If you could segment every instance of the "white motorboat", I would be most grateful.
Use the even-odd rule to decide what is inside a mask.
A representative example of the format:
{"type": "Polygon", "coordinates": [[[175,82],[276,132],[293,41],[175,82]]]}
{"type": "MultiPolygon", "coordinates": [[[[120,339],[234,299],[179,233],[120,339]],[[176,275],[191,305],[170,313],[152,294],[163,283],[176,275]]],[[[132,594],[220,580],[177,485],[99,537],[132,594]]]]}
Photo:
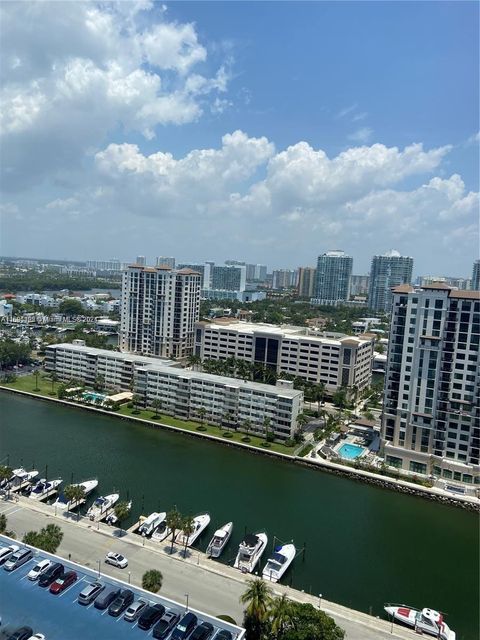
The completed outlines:
{"type": "Polygon", "coordinates": [[[193,545],[198,538],[207,527],[209,524],[211,519],[209,514],[201,514],[193,518],[193,522],[194,526],[192,533],[187,536],[182,530],[178,533],[175,540],[178,544],[189,547],[193,545]]]}
{"type": "Polygon", "coordinates": [[[107,512],[117,502],[119,498],[119,494],[110,494],[106,496],[101,496],[97,498],[87,512],[87,516],[92,520],[94,520],[107,512]]]}
{"type": "Polygon", "coordinates": [[[455,632],[451,630],[445,622],[442,613],[429,608],[424,608],[420,610],[404,605],[387,604],[384,608],[387,613],[395,620],[413,628],[416,632],[429,634],[441,640],[455,640],[456,636],[455,632]]]}
{"type": "Polygon", "coordinates": [[[164,520],[156,527],[151,536],[151,541],[161,542],[165,540],[171,536],[172,531],[167,525],[165,520],[164,520]]]}
{"type": "Polygon", "coordinates": [[[18,468],[13,470],[10,478],[5,483],[5,487],[7,484],[10,489],[14,489],[23,485],[26,483],[31,482],[38,476],[39,472],[36,470],[28,471],[23,468],[18,468]]]}
{"type": "MultiPolygon", "coordinates": [[[[118,518],[114,511],[112,513],[108,515],[106,519],[106,523],[109,525],[113,525],[117,523],[118,522],[118,518]]],[[[131,510],[132,502],[133,501],[128,501],[127,506],[129,511],[131,510]]]]}
{"type": "Polygon", "coordinates": [[[38,480],[32,488],[29,494],[29,498],[33,499],[40,500],[45,496],[51,491],[55,489],[64,481],[60,478],[48,481],[44,478],[39,480],[38,480]]]}
{"type": "Polygon", "coordinates": [[[269,558],[262,572],[262,577],[273,582],[278,582],[284,574],[294,559],[296,554],[296,547],[291,543],[277,547],[274,552],[269,558]]]}
{"type": "Polygon", "coordinates": [[[165,520],[166,516],[166,512],[153,512],[144,520],[140,526],[138,531],[141,535],[146,537],[150,536],[161,523],[165,520]]]}
{"type": "MultiPolygon", "coordinates": [[[[67,511],[77,506],[77,502],[73,501],[69,501],[67,497],[63,493],[58,496],[57,500],[53,504],[53,506],[67,511]]],[[[94,479],[71,485],[73,486],[82,488],[84,492],[84,498],[88,496],[98,485],[98,480],[94,479]]]]}
{"type": "Polygon", "coordinates": [[[252,573],[254,569],[265,549],[268,542],[268,538],[265,532],[253,534],[247,534],[240,544],[238,552],[234,563],[234,567],[240,569],[244,573],[252,573]]]}
{"type": "Polygon", "coordinates": [[[206,553],[210,556],[214,558],[219,557],[225,548],[232,533],[233,527],[233,522],[229,522],[215,532],[207,548],[206,553]]]}

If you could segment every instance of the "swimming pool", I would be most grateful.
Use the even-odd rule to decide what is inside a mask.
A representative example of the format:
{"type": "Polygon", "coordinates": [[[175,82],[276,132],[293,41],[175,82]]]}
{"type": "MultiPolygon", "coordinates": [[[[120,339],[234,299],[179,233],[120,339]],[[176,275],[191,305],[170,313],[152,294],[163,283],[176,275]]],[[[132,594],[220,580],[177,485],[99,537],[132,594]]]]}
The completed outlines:
{"type": "Polygon", "coordinates": [[[84,391],[83,396],[86,400],[94,401],[101,400],[103,401],[106,397],[106,395],[98,393],[92,392],[85,392],[84,391]]]}
{"type": "Polygon", "coordinates": [[[361,446],[350,444],[344,444],[338,449],[338,453],[342,458],[349,459],[354,459],[360,456],[365,450],[365,448],[361,446]]]}

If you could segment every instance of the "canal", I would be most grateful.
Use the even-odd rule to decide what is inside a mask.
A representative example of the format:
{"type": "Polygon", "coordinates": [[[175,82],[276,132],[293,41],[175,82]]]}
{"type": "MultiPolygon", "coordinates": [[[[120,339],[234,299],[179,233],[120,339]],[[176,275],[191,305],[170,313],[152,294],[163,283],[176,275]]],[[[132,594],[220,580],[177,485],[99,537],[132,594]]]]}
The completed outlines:
{"type": "Polygon", "coordinates": [[[306,547],[305,558],[298,556],[284,580],[295,587],[360,610],[382,616],[383,603],[389,601],[436,608],[448,614],[447,621],[457,633],[457,640],[475,640],[478,636],[479,567],[478,518],[473,513],[373,487],[317,471],[183,435],[148,428],[113,417],[97,415],[0,391],[0,460],[8,454],[11,466],[36,467],[43,475],[47,464],[49,478],[62,476],[66,483],[97,477],[101,494],[118,490],[124,500],[128,495],[133,501],[132,523],[141,513],[170,509],[175,504],[182,513],[210,512],[212,523],[198,546],[204,550],[214,529],[230,520],[234,520],[234,533],[223,558],[225,562],[232,561],[244,531],[268,531],[270,547],[275,536],[284,541],[293,540],[298,548],[306,547]]]}

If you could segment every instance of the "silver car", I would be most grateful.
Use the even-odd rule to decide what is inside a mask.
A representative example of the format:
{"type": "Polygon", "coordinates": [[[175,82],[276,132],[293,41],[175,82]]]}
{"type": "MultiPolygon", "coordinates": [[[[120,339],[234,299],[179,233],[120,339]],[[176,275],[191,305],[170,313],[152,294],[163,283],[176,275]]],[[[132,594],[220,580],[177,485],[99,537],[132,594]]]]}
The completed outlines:
{"type": "Polygon", "coordinates": [[[33,551],[30,549],[21,549],[16,552],[10,556],[3,566],[6,571],[13,571],[21,566],[30,560],[33,556],[33,551]]]}
{"type": "Polygon", "coordinates": [[[143,612],[147,606],[148,602],[144,600],[140,599],[131,604],[127,609],[124,615],[124,620],[129,621],[135,621],[143,612]]]}
{"type": "Polygon", "coordinates": [[[94,601],[97,596],[105,589],[105,584],[99,581],[96,581],[86,586],[78,595],[78,603],[83,605],[87,605],[94,601]]]}
{"type": "Polygon", "coordinates": [[[20,547],[17,545],[11,545],[9,546],[0,548],[0,564],[2,564],[12,555],[18,551],[19,551],[20,547]]]}

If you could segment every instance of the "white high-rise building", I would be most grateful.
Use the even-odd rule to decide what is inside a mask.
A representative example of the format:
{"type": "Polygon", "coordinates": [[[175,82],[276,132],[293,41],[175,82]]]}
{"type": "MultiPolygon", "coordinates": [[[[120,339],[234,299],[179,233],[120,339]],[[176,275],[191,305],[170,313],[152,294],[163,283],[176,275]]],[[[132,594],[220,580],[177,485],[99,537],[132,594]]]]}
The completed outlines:
{"type": "Polygon", "coordinates": [[[373,257],[371,267],[369,283],[368,304],[369,308],[375,310],[380,311],[389,312],[392,304],[392,288],[404,284],[410,284],[412,279],[413,262],[413,258],[401,256],[398,251],[393,250],[383,255],[377,255],[373,257]]]}
{"type": "Polygon", "coordinates": [[[142,267],[138,265],[131,265],[124,271],[122,286],[121,320],[120,343],[122,351],[152,356],[182,358],[192,354],[195,322],[199,319],[201,275],[191,269],[174,270],[164,267],[142,267]]]}
{"type": "Polygon", "coordinates": [[[141,255],[136,257],[136,264],[140,266],[146,266],[146,260],[145,256],[141,256],[141,255]]]}
{"type": "Polygon", "coordinates": [[[455,290],[445,284],[439,283],[417,288],[404,284],[394,289],[385,386],[382,431],[383,447],[386,463],[412,472],[441,477],[448,482],[455,481],[480,485],[479,463],[480,431],[479,389],[480,385],[479,351],[480,333],[480,292],[455,290]]]}
{"type": "Polygon", "coordinates": [[[175,269],[176,263],[176,261],[174,257],[170,257],[160,256],[156,258],[156,266],[158,267],[167,266],[171,268],[171,269],[175,269]]]}
{"type": "Polygon", "coordinates": [[[216,265],[211,267],[210,276],[210,288],[218,290],[241,291],[245,291],[246,285],[246,268],[244,265],[232,266],[234,265],[218,266],[216,265]]]}
{"type": "Polygon", "coordinates": [[[480,290],[480,259],[479,261],[478,259],[474,261],[472,273],[471,285],[471,289],[476,291],[480,290]]]}
{"type": "Polygon", "coordinates": [[[337,250],[327,252],[318,257],[317,266],[315,293],[314,300],[317,304],[334,305],[348,300],[350,296],[350,280],[352,272],[353,259],[342,251],[337,250]]]}

